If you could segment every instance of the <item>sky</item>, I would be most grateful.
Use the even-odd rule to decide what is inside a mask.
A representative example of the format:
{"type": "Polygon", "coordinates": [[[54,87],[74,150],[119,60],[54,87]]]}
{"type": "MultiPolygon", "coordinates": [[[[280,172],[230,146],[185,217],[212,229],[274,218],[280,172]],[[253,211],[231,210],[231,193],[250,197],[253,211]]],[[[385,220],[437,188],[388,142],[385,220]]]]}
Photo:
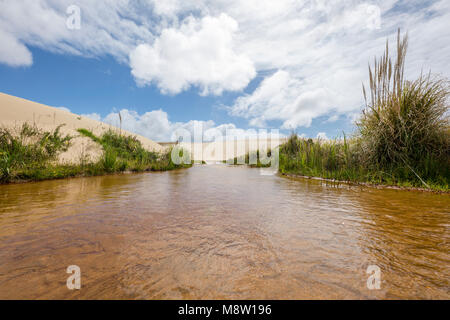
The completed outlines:
{"type": "Polygon", "coordinates": [[[393,52],[398,28],[409,34],[409,48],[406,65],[406,77],[412,79],[429,70],[445,77],[450,77],[450,2],[446,0],[398,1],[314,0],[310,1],[274,0],[163,0],[0,0],[0,91],[117,125],[119,111],[123,119],[123,128],[161,142],[174,140],[173,133],[180,128],[191,130],[197,125],[207,130],[225,131],[231,129],[244,136],[253,130],[277,129],[286,136],[292,132],[308,137],[336,138],[355,131],[354,123],[364,106],[361,84],[368,80],[368,63],[382,54],[388,38],[393,52]]]}

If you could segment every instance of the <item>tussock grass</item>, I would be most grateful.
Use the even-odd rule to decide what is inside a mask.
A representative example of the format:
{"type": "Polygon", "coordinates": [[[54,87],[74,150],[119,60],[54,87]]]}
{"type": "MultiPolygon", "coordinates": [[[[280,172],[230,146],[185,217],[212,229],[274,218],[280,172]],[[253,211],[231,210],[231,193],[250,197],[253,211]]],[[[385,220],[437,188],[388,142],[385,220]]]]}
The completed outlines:
{"type": "Polygon", "coordinates": [[[389,45],[386,43],[386,53],[374,65],[374,70],[369,66],[370,94],[370,99],[367,98],[366,91],[363,86],[366,106],[358,125],[358,136],[361,142],[361,160],[370,170],[385,170],[398,179],[429,187],[429,183],[448,184],[450,172],[450,167],[449,92],[449,81],[430,74],[420,76],[417,80],[411,81],[404,80],[405,61],[408,43],[408,35],[401,38],[399,30],[398,36],[396,61],[393,67],[389,53],[389,45]]]}
{"type": "Polygon", "coordinates": [[[408,36],[401,37],[399,31],[397,41],[397,50],[395,64],[389,54],[389,46],[387,42],[385,53],[379,60],[375,60],[373,68],[369,66],[370,97],[363,85],[363,94],[367,103],[357,124],[357,131],[351,139],[328,141],[318,141],[299,139],[296,135],[292,135],[286,144],[280,148],[280,172],[291,173],[341,180],[358,181],[448,190],[450,175],[449,81],[429,74],[420,76],[417,80],[409,81],[404,79],[405,62],[408,43],[408,36]]]}

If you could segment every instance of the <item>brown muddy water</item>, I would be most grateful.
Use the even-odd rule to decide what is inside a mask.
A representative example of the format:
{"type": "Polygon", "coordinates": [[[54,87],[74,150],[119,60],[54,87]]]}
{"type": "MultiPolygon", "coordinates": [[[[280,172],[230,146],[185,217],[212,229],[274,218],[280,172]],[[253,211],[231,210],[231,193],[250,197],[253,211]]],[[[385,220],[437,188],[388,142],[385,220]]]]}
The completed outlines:
{"type": "Polygon", "coordinates": [[[191,169],[171,172],[84,178],[17,185],[0,186],[0,299],[259,299],[411,299],[415,298],[450,299],[450,212],[450,199],[448,195],[331,185],[322,182],[260,175],[258,169],[218,166],[197,166],[191,169]],[[75,264],[81,268],[81,290],[68,291],[66,268],[75,264]],[[368,290],[366,270],[372,264],[381,269],[381,289],[368,290]]]}

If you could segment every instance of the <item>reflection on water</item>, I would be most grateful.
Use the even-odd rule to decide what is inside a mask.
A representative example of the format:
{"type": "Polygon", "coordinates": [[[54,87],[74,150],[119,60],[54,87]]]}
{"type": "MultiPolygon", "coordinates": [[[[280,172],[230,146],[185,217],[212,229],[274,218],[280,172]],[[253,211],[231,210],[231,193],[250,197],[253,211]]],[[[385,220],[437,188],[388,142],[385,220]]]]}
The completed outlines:
{"type": "Polygon", "coordinates": [[[213,166],[199,166],[191,169],[171,172],[85,178],[18,185],[0,186],[0,298],[53,299],[124,299],[285,299],[324,298],[337,299],[450,298],[449,209],[450,197],[445,195],[327,185],[321,182],[260,175],[258,170],[241,167],[213,166]],[[77,264],[81,269],[82,290],[70,292],[66,286],[66,267],[77,264]],[[369,265],[380,266],[382,274],[381,290],[369,290],[366,285],[367,277],[366,270],[369,265]]]}

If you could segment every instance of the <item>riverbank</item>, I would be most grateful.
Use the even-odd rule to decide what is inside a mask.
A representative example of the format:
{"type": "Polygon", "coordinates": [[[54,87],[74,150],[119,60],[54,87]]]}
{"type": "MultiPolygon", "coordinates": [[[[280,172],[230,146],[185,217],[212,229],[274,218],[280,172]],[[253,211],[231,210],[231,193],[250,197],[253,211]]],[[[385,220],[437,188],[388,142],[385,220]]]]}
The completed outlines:
{"type": "Polygon", "coordinates": [[[351,186],[359,186],[372,188],[377,189],[396,190],[403,191],[407,191],[426,192],[440,194],[446,194],[450,195],[450,191],[448,188],[442,190],[434,189],[430,189],[415,187],[405,187],[394,185],[380,184],[376,184],[364,182],[349,181],[345,181],[332,179],[328,179],[319,177],[298,175],[293,174],[281,173],[279,174],[285,177],[297,179],[312,180],[320,181],[339,185],[344,184],[351,186]]]}
{"type": "Polygon", "coordinates": [[[129,176],[137,174],[141,174],[153,172],[165,172],[170,171],[183,170],[193,166],[188,166],[180,167],[172,169],[164,170],[157,170],[135,171],[130,170],[114,172],[111,173],[107,172],[91,174],[89,170],[84,171],[77,168],[61,168],[61,166],[55,170],[58,171],[62,171],[66,170],[67,174],[61,175],[52,175],[48,178],[37,179],[21,180],[17,180],[11,181],[7,183],[0,182],[0,186],[15,185],[27,184],[32,183],[43,182],[47,181],[68,180],[82,178],[90,178],[100,177],[129,176]],[[68,173],[72,172],[75,174],[70,174],[68,173]]]}
{"type": "MultiPolygon", "coordinates": [[[[146,150],[135,136],[124,135],[117,131],[111,130],[107,131],[100,136],[95,135],[87,129],[78,129],[80,135],[89,139],[103,150],[98,160],[94,161],[89,154],[82,154],[76,163],[62,162],[58,159],[59,155],[67,151],[72,144],[73,136],[61,133],[62,125],[51,131],[46,131],[26,123],[19,128],[14,129],[8,128],[0,128],[0,183],[4,184],[18,182],[37,181],[75,177],[97,176],[127,172],[165,171],[190,167],[191,164],[178,164],[173,163],[171,155],[173,147],[159,153],[146,150]]],[[[190,163],[188,160],[182,163],[190,163]]]]}
{"type": "Polygon", "coordinates": [[[21,172],[11,178],[11,179],[0,181],[0,185],[15,184],[53,180],[57,180],[74,178],[91,177],[111,175],[133,174],[137,173],[154,172],[160,172],[184,169],[192,167],[192,165],[167,165],[155,164],[155,166],[140,170],[128,170],[105,171],[99,164],[96,163],[83,166],[79,165],[56,165],[43,168],[37,168],[21,172]]]}
{"type": "MultiPolygon", "coordinates": [[[[291,158],[286,159],[286,155],[281,155],[279,163],[280,167],[278,172],[280,176],[310,180],[314,180],[332,183],[333,184],[345,184],[353,186],[361,186],[379,189],[386,189],[408,191],[427,192],[441,194],[450,194],[450,190],[447,177],[446,182],[439,184],[428,181],[428,188],[420,186],[420,181],[411,180],[407,181],[383,180],[384,172],[374,172],[372,173],[360,171],[359,173],[354,171],[351,175],[349,171],[325,171],[321,172],[315,168],[315,169],[304,164],[303,167],[298,161],[291,158]],[[286,163],[291,161],[290,166],[294,162],[296,167],[292,167],[286,171],[286,163]],[[352,176],[352,180],[342,178],[352,176]],[[304,174],[300,172],[307,172],[310,174],[304,174]]],[[[230,161],[223,161],[223,163],[233,166],[247,166],[251,168],[267,168],[272,166],[272,163],[263,164],[258,157],[257,164],[248,164],[249,154],[244,157],[231,159],[230,161]]],[[[286,146],[282,144],[281,148],[283,149],[286,146]]]]}
{"type": "Polygon", "coordinates": [[[388,165],[372,164],[364,160],[365,155],[362,148],[363,143],[358,138],[329,141],[317,141],[302,139],[293,134],[285,145],[281,146],[279,152],[279,174],[308,178],[312,177],[326,181],[342,183],[350,183],[368,186],[398,188],[406,190],[422,190],[445,193],[449,192],[450,171],[448,159],[442,158],[429,159],[428,161],[414,164],[392,162],[388,165]]]}
{"type": "Polygon", "coordinates": [[[389,167],[371,167],[364,163],[361,157],[361,142],[356,139],[329,140],[311,139],[303,139],[294,134],[286,142],[275,149],[278,152],[261,152],[247,153],[246,155],[225,161],[222,163],[234,166],[247,166],[251,168],[257,168],[278,167],[279,174],[283,176],[322,181],[331,183],[357,185],[383,189],[389,189],[441,193],[450,193],[449,183],[450,179],[450,165],[443,160],[430,165],[426,170],[415,170],[407,165],[396,164],[389,167]]]}

